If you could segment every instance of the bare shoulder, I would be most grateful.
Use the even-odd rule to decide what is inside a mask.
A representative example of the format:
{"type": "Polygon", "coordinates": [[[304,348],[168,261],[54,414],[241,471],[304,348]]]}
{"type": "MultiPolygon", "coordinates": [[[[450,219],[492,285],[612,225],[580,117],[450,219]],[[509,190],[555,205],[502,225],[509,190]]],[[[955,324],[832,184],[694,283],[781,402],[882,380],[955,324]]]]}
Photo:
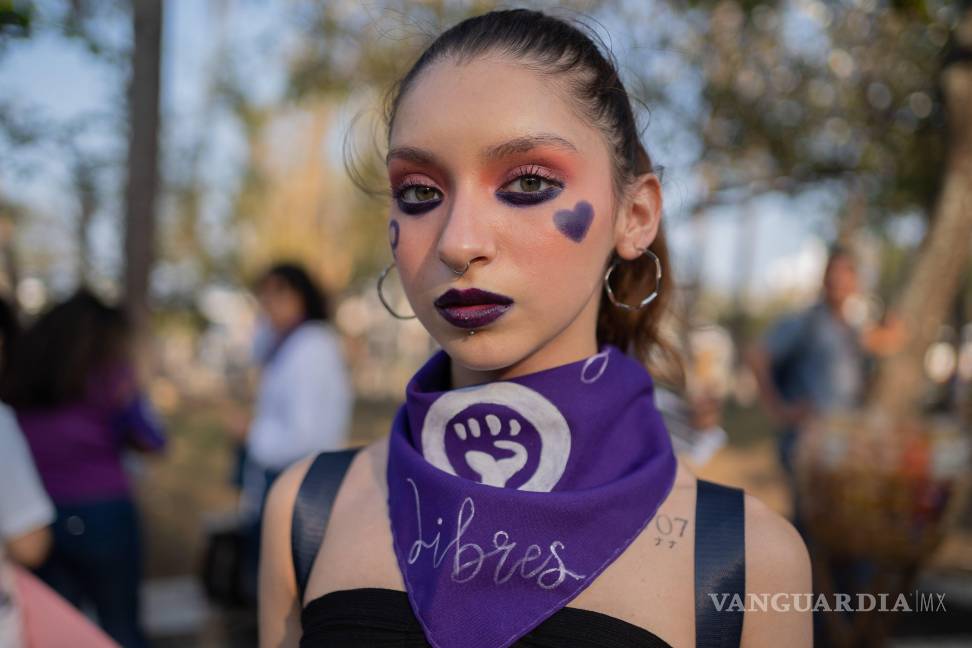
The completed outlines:
{"type": "Polygon", "coordinates": [[[755,497],[747,494],[745,498],[746,517],[745,522],[747,578],[751,591],[759,589],[765,592],[797,592],[810,591],[810,559],[805,543],[791,523],[755,497]]]}
{"type": "Polygon", "coordinates": [[[290,554],[291,519],[297,492],[313,458],[308,458],[298,462],[286,470],[273,484],[267,497],[262,523],[262,540],[260,549],[259,576],[259,633],[261,646],[271,645],[284,647],[297,646],[300,631],[299,616],[296,595],[297,587],[290,554]]]}
{"type": "MultiPolygon", "coordinates": [[[[289,538],[293,510],[299,489],[315,457],[311,455],[289,466],[272,485],[267,497],[264,516],[264,533],[289,538]]],[[[350,464],[339,491],[341,501],[353,503],[370,494],[382,486],[374,480],[384,475],[378,469],[383,446],[388,447],[382,439],[361,448],[350,464]]]]}
{"type": "MultiPolygon", "coordinates": [[[[265,524],[278,523],[288,519],[292,513],[298,490],[314,458],[312,456],[300,460],[289,467],[274,481],[267,496],[265,508],[265,524]]],[[[289,530],[290,522],[286,521],[286,526],[289,530]]]]}
{"type": "Polygon", "coordinates": [[[752,495],[745,495],[746,573],[746,597],[758,596],[773,602],[768,610],[754,609],[746,603],[741,645],[745,648],[786,645],[795,647],[812,645],[812,618],[808,606],[800,605],[805,611],[797,610],[797,602],[812,594],[811,564],[806,545],[792,524],[752,495]]]}

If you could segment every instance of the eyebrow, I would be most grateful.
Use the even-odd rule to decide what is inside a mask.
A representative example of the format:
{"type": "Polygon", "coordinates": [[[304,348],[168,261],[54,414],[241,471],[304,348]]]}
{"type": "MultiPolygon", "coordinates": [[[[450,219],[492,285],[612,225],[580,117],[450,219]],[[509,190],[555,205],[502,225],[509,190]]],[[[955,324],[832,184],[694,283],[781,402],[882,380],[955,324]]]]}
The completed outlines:
{"type": "Polygon", "coordinates": [[[500,144],[483,149],[480,156],[486,159],[497,159],[513,154],[523,153],[539,147],[551,147],[576,152],[576,147],[569,141],[557,135],[544,133],[515,138],[500,144]]]}
{"type": "MultiPolygon", "coordinates": [[[[490,160],[520,153],[524,153],[536,148],[545,146],[574,152],[578,149],[569,141],[557,135],[546,133],[518,137],[502,143],[484,148],[479,155],[484,159],[490,160]]],[[[406,146],[396,148],[389,151],[386,157],[386,165],[393,159],[399,159],[420,164],[425,164],[438,166],[438,159],[431,152],[415,147],[406,146]]]]}
{"type": "Polygon", "coordinates": [[[386,165],[393,159],[399,159],[420,164],[424,164],[438,166],[438,159],[431,153],[419,148],[406,146],[393,149],[389,151],[386,157],[386,165]]]}

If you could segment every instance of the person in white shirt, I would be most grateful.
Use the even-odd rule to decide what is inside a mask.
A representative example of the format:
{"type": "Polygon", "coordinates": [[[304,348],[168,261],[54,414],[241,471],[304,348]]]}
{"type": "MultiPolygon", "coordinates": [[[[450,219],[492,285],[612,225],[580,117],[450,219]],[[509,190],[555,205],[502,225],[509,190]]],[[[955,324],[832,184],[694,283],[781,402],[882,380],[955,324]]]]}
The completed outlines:
{"type": "Polygon", "coordinates": [[[255,354],[262,370],[253,416],[247,435],[243,482],[242,506],[244,514],[253,524],[247,580],[255,593],[255,572],[259,546],[259,522],[267,492],[276,477],[295,461],[314,453],[342,448],[349,444],[353,395],[337,332],[328,320],[326,298],[305,270],[295,263],[281,263],[270,268],[257,283],[257,295],[264,315],[255,346],[255,354]]]}
{"type": "Polygon", "coordinates": [[[6,560],[32,568],[37,567],[44,561],[51,544],[51,533],[49,527],[55,516],[54,508],[41,483],[28,448],[11,409],[0,402],[0,646],[19,646],[21,639],[20,615],[6,560]]]}

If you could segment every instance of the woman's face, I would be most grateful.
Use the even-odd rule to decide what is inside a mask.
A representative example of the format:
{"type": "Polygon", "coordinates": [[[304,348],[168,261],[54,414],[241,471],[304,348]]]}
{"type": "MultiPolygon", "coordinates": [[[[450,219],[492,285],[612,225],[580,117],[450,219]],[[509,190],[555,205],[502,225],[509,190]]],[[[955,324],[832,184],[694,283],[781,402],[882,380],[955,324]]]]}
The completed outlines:
{"type": "Polygon", "coordinates": [[[605,265],[613,249],[630,259],[654,237],[654,228],[632,230],[629,218],[615,219],[611,158],[605,137],[576,112],[554,81],[499,56],[485,56],[460,66],[446,59],[425,70],[401,101],[390,138],[388,169],[393,198],[390,211],[389,238],[406,295],[420,321],[454,361],[469,371],[490,371],[506,378],[580,359],[596,352],[596,322],[605,265]],[[492,294],[463,293],[475,288],[492,294]]]}
{"type": "Polygon", "coordinates": [[[260,304],[274,330],[278,333],[284,333],[302,322],[305,316],[303,301],[298,292],[291,287],[287,282],[271,274],[261,282],[257,296],[260,304]]]}

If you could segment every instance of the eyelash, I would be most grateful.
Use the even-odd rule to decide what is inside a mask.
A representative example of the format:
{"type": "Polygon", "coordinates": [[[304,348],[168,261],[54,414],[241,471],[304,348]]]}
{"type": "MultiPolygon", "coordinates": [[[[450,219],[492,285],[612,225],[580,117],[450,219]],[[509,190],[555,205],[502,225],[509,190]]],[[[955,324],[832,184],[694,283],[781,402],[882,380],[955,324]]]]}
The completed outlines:
{"type": "Polygon", "coordinates": [[[534,177],[546,182],[552,186],[540,191],[532,192],[506,191],[498,190],[496,194],[501,200],[514,207],[526,207],[538,204],[556,197],[564,189],[564,182],[546,169],[535,165],[527,167],[521,167],[513,171],[508,178],[500,187],[504,187],[523,178],[534,177]]]}
{"type": "Polygon", "coordinates": [[[408,202],[403,199],[404,195],[409,189],[416,188],[429,188],[439,192],[438,188],[428,184],[412,180],[406,180],[403,184],[398,187],[393,193],[399,208],[403,213],[414,215],[421,214],[430,211],[436,207],[441,203],[441,198],[434,200],[419,202],[408,202]]]}
{"type": "MultiPolygon", "coordinates": [[[[501,200],[511,206],[518,207],[526,207],[542,203],[555,197],[564,189],[564,182],[547,170],[538,166],[529,166],[516,169],[508,175],[495,195],[501,200]],[[502,187],[527,177],[535,177],[554,186],[535,192],[511,191],[502,191],[502,187]]],[[[441,193],[439,189],[432,185],[407,179],[393,191],[393,197],[401,211],[406,214],[415,215],[430,211],[438,206],[442,201],[441,197],[437,199],[419,202],[409,202],[404,200],[404,195],[409,189],[418,188],[429,188],[441,193]]]]}

